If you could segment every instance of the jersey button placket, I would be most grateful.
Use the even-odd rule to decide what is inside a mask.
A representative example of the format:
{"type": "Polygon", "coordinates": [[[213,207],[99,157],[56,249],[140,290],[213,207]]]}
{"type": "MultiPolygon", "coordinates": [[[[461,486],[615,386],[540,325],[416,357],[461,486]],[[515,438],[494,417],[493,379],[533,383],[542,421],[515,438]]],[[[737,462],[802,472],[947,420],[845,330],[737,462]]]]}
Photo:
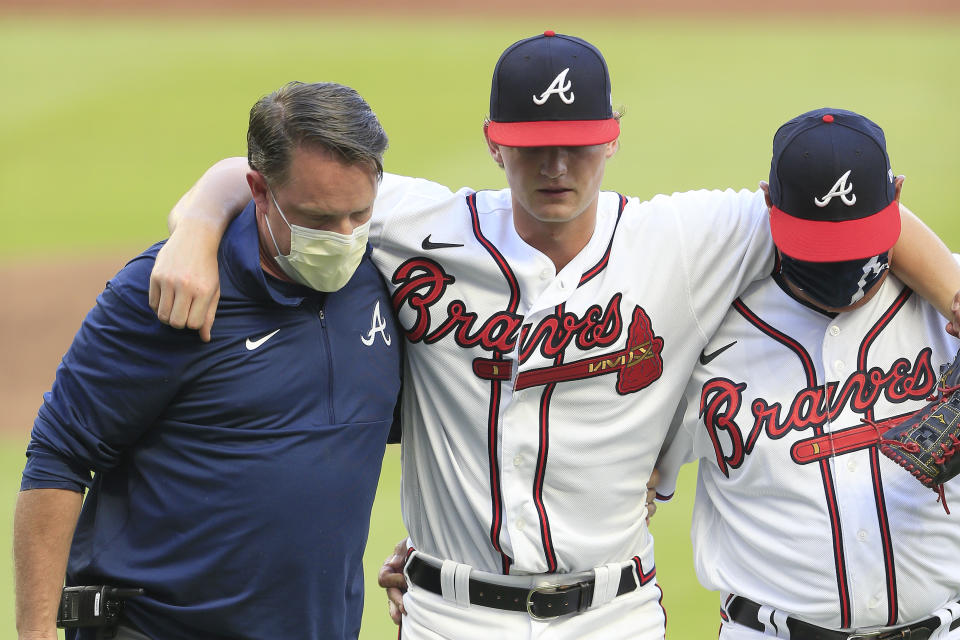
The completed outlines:
{"type": "Polygon", "coordinates": [[[538,438],[537,430],[526,428],[531,424],[537,424],[538,404],[535,389],[514,391],[510,400],[505,406],[501,436],[501,468],[503,487],[503,512],[505,519],[504,525],[510,540],[514,564],[526,568],[532,558],[540,556],[540,549],[535,545],[536,539],[536,514],[531,494],[535,465],[527,463],[536,457],[538,438]]]}

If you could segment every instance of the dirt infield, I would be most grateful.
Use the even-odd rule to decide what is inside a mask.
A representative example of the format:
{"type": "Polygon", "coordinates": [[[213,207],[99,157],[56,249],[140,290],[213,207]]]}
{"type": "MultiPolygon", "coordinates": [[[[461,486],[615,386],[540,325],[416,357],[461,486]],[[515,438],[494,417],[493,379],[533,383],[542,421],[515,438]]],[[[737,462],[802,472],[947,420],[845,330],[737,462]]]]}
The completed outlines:
{"type": "Polygon", "coordinates": [[[0,335],[2,339],[3,365],[0,380],[0,404],[4,414],[0,419],[0,431],[7,430],[13,434],[24,434],[30,429],[42,400],[42,395],[52,384],[56,368],[86,313],[92,306],[107,280],[136,252],[132,250],[128,255],[95,259],[85,258],[62,264],[54,264],[29,261],[0,267],[0,297],[4,302],[4,311],[0,316],[0,335]]]}

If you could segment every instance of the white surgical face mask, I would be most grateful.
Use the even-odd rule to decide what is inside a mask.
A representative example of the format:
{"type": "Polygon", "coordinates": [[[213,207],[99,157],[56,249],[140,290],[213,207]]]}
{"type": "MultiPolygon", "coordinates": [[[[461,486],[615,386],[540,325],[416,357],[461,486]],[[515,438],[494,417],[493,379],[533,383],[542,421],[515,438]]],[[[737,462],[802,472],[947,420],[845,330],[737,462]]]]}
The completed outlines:
{"type": "Polygon", "coordinates": [[[268,217],[264,217],[277,252],[275,260],[287,276],[300,284],[321,292],[334,292],[346,285],[360,264],[366,248],[370,225],[370,220],[355,228],[352,234],[346,235],[330,231],[318,230],[290,224],[280,208],[271,190],[270,195],[281,217],[290,229],[291,235],[290,254],[282,255],[271,228],[268,217]]]}

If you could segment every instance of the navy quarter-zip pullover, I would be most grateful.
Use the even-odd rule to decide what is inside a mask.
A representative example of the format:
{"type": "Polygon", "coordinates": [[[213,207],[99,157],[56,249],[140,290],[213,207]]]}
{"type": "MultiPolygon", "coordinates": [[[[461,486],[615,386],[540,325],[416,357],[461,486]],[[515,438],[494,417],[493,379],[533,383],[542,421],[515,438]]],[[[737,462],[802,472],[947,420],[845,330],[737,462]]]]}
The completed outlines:
{"type": "Polygon", "coordinates": [[[386,442],[400,386],[402,345],[385,286],[367,254],[349,283],[337,293],[324,294],[267,276],[260,266],[254,206],[252,201],[228,230],[219,253],[221,296],[211,343],[203,343],[195,332],[162,325],[147,305],[149,278],[160,242],[131,261],[107,285],[75,337],[35,422],[21,488],[89,489],[71,547],[67,584],[106,584],[144,587],[146,595],[127,602],[128,621],[153,638],[342,639],[358,637],[363,601],[362,556],[386,442]]]}

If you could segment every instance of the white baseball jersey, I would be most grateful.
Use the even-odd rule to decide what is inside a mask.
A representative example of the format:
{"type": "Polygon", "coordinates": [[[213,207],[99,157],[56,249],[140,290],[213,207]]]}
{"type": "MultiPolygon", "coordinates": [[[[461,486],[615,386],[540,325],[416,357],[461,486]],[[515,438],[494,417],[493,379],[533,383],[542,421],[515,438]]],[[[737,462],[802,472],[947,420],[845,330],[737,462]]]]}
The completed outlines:
{"type": "Polygon", "coordinates": [[[609,192],[600,193],[596,230],[586,247],[557,274],[550,259],[521,240],[514,228],[510,190],[454,193],[431,182],[386,175],[380,188],[370,233],[374,261],[385,276],[408,344],[403,399],[402,504],[405,524],[416,549],[488,572],[517,574],[578,571],[636,558],[642,575],[653,575],[652,541],[645,524],[645,487],[697,357],[737,294],[750,282],[769,273],[773,254],[762,192],[704,191],[662,196],[645,203],[609,192]]]}
{"type": "MultiPolygon", "coordinates": [[[[705,588],[738,595],[823,627],[859,629],[907,624],[924,618],[960,596],[960,486],[946,485],[947,502],[955,514],[947,515],[934,494],[876,449],[875,430],[860,419],[881,420],[905,414],[922,407],[938,379],[940,365],[953,360],[959,344],[942,330],[944,322],[929,305],[889,274],[878,293],[861,308],[838,315],[824,313],[789,296],[774,277],[754,284],[734,305],[701,356],[685,397],[687,407],[678,433],[664,454],[664,469],[675,469],[679,460],[700,459],[692,529],[696,571],[705,588]]],[[[657,492],[672,494],[675,476],[665,475],[657,492]]]]}

